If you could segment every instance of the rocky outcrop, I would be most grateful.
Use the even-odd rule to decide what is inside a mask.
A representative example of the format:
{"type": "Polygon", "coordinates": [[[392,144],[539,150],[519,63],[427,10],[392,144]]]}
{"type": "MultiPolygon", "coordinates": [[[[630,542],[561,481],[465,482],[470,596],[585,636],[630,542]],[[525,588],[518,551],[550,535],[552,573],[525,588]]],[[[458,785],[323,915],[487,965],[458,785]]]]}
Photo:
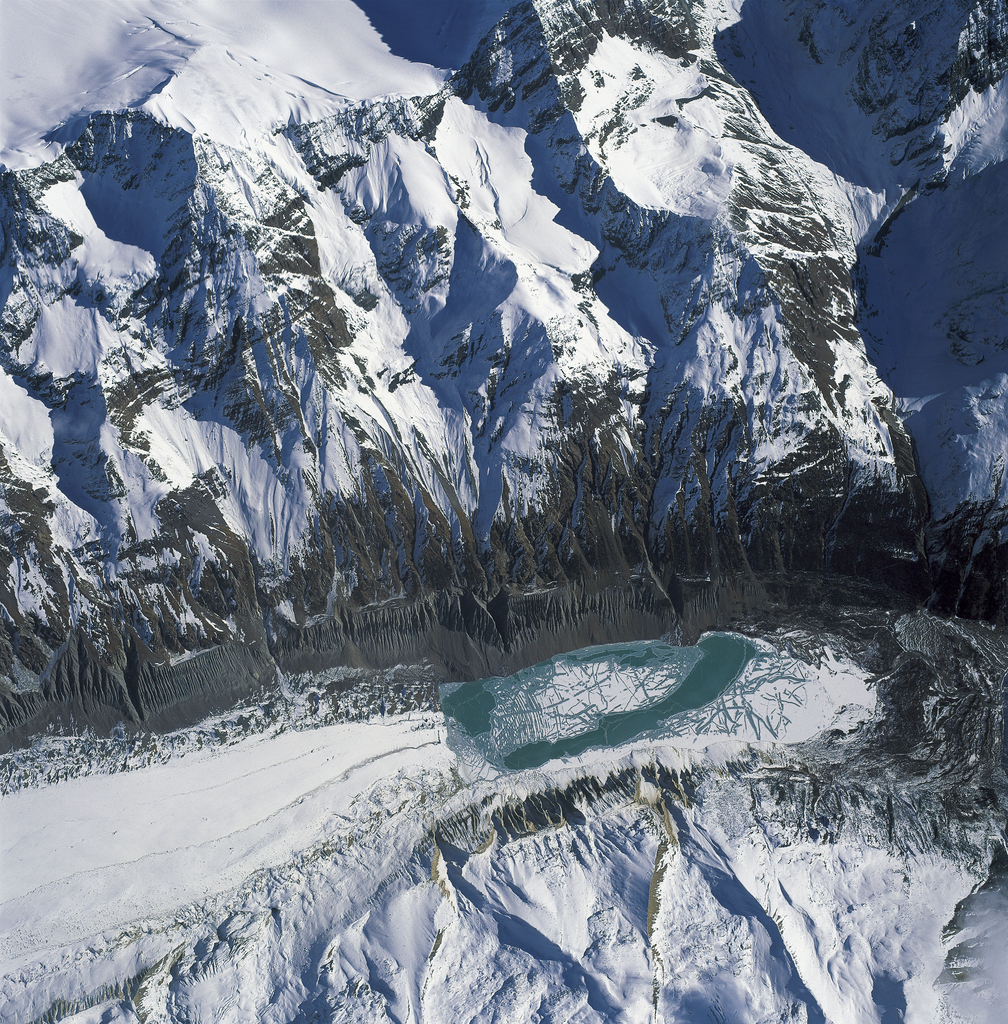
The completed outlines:
{"type": "Polygon", "coordinates": [[[745,3],[738,23],[718,33],[714,44],[726,68],[747,86],[774,131],[852,183],[884,193],[886,204],[859,244],[855,273],[856,327],[882,377],[909,413],[904,422],[916,440],[916,458],[930,509],[924,539],[932,586],[929,608],[946,613],[1006,622],[1005,563],[1001,537],[1006,523],[1002,464],[1005,355],[1004,310],[1008,290],[1003,237],[1003,145],[997,142],[1008,50],[1008,17],[1004,3],[896,4],[876,9],[861,3],[845,9],[817,2],[745,3]],[[837,94],[850,101],[850,122],[841,137],[816,128],[837,94]]]}

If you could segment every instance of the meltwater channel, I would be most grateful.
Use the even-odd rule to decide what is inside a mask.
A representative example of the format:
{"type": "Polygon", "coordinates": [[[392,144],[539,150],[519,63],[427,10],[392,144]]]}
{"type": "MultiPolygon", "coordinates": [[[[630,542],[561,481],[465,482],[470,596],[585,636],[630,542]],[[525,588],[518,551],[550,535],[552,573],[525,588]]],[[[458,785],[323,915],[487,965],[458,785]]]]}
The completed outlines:
{"type": "Polygon", "coordinates": [[[590,748],[617,746],[662,726],[677,715],[706,706],[723,694],[758,652],[749,640],[734,634],[709,633],[693,647],[677,647],[658,641],[639,641],[590,647],[543,662],[508,677],[495,677],[442,689],[442,708],[491,764],[514,770],[535,768],[557,757],[576,755],[590,748]]]}

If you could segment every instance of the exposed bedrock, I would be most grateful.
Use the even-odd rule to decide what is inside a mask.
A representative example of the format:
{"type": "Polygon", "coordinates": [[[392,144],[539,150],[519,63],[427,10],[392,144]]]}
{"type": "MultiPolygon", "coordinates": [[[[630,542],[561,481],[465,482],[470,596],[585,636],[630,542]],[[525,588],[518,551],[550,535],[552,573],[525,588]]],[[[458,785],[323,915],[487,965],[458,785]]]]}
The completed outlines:
{"type": "MultiPolygon", "coordinates": [[[[126,642],[124,662],[111,667],[103,665],[82,632],[73,634],[37,687],[0,693],[0,721],[7,743],[19,744],[48,725],[108,727],[123,719],[133,727],[164,729],[191,722],[275,684],[277,671],[302,672],[342,665],[378,668],[414,663],[426,664],[433,679],[468,679],[515,670],[561,652],[589,644],[613,642],[631,637],[657,637],[676,629],[681,622],[670,602],[652,589],[631,586],[592,593],[574,587],[512,597],[502,592],[488,605],[470,593],[436,594],[418,601],[352,611],[343,609],[326,621],[302,628],[281,626],[268,645],[229,643],[167,663],[158,663],[134,636],[126,642]]],[[[709,614],[708,604],[700,601],[701,618],[709,614]]]]}

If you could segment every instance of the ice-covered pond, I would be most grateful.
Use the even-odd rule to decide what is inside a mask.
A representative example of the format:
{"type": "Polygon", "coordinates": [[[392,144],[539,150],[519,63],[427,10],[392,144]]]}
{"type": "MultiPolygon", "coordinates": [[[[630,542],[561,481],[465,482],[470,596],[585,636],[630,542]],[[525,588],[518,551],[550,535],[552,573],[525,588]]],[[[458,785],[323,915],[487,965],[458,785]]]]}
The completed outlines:
{"type": "Polygon", "coordinates": [[[708,633],[693,647],[678,647],[659,641],[639,641],[584,648],[506,676],[442,687],[442,706],[449,721],[449,741],[471,762],[473,754],[499,768],[515,770],[536,767],[556,758],[576,755],[590,748],[616,746],[640,738],[667,739],[691,744],[727,737],[758,741],[804,739],[831,725],[846,727],[868,716],[876,698],[855,666],[836,658],[826,647],[813,662],[794,657],[770,644],[729,633],[708,633]]]}

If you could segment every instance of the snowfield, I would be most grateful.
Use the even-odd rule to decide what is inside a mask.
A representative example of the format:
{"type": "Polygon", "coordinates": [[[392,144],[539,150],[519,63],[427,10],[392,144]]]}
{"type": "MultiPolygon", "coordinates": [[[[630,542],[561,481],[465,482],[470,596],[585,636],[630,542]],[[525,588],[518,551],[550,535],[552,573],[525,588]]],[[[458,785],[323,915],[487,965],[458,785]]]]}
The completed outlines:
{"type": "Polygon", "coordinates": [[[55,0],[40,7],[27,0],[5,0],[3,11],[4,102],[0,108],[0,162],[11,168],[30,166],[52,156],[91,112],[148,105],[169,122],[196,131],[210,131],[225,144],[239,143],[250,131],[264,131],[276,121],[316,119],[350,100],[397,94],[414,95],[437,90],[445,74],[434,67],[393,56],[360,7],[349,0],[316,0],[292,3],[281,0],[207,0],[195,6],[182,0],[132,0],[83,6],[70,0],[55,0]]]}
{"type": "Polygon", "coordinates": [[[248,739],[234,747],[196,752],[162,766],[118,775],[100,775],[6,796],[3,803],[4,961],[19,966],[40,954],[104,932],[117,932],[138,919],[170,917],[177,908],[238,889],[250,874],[289,861],[335,831],[357,797],[381,779],[394,779],[414,771],[447,774],[452,757],[443,744],[445,727],[428,716],[414,720],[405,717],[386,724],[350,724],[248,739]]]}

